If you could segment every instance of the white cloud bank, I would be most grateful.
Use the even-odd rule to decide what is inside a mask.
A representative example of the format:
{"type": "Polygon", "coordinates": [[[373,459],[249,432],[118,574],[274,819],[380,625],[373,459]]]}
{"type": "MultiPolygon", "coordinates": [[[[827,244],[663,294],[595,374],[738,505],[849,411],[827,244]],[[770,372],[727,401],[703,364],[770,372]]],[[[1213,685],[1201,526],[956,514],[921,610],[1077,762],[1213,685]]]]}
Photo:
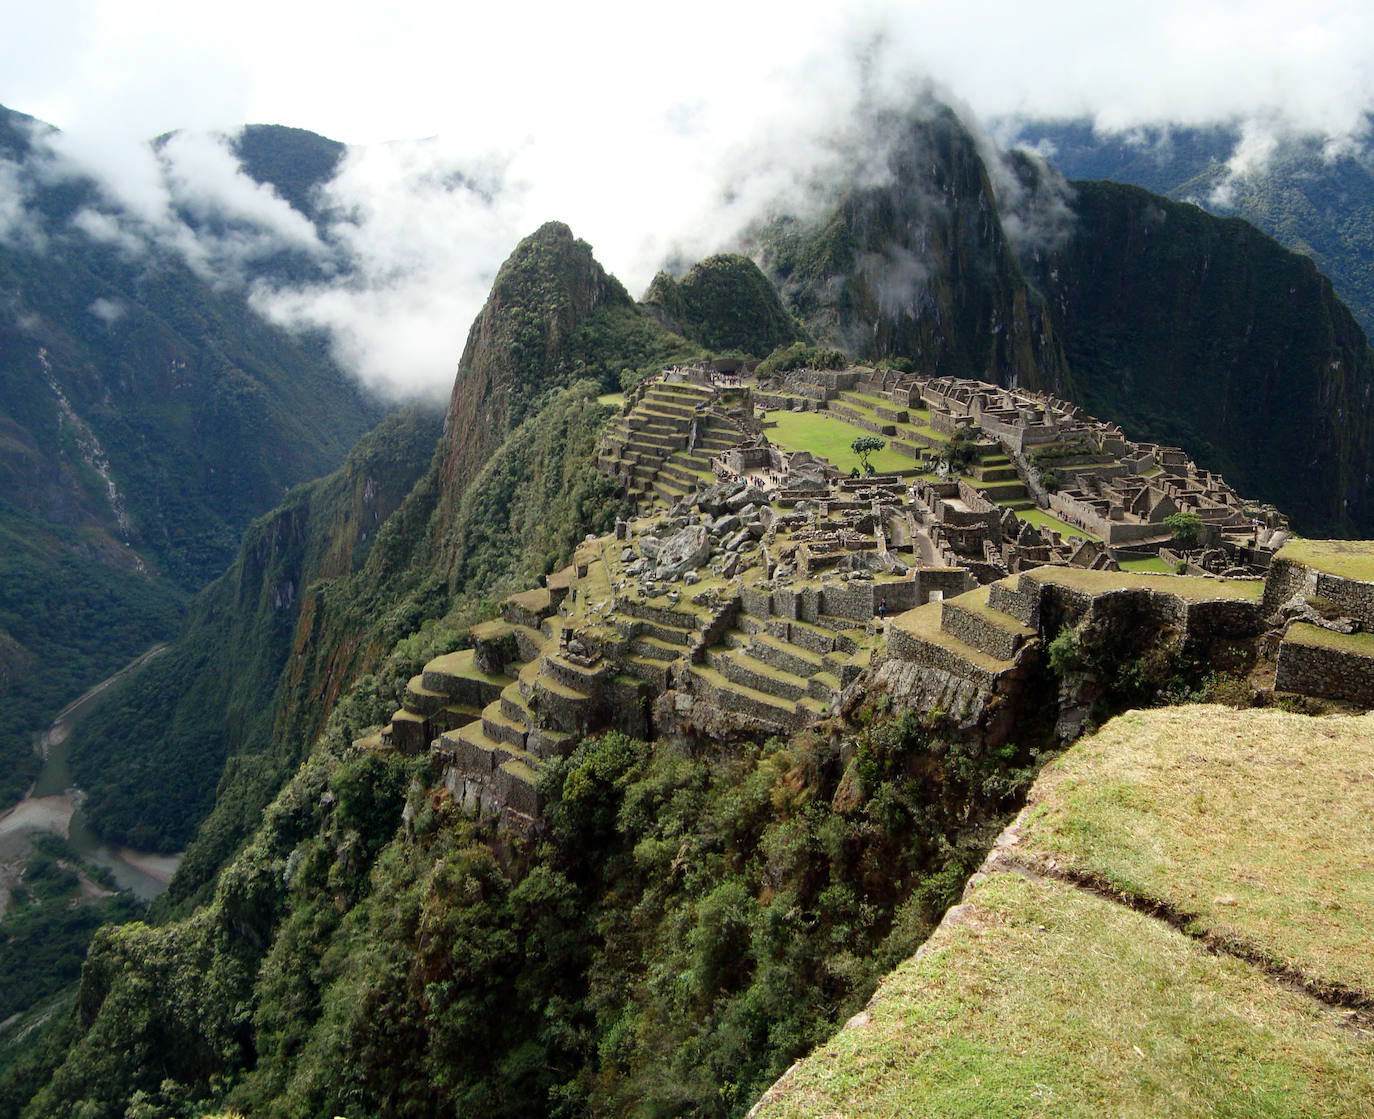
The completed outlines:
{"type": "MultiPolygon", "coordinates": [[[[779,197],[809,199],[864,153],[836,139],[860,112],[909,102],[931,82],[982,115],[1091,115],[1102,129],[1125,130],[1145,122],[1247,122],[1241,161],[1262,157],[1266,141],[1284,128],[1318,131],[1336,146],[1364,141],[1365,109],[1374,104],[1374,7],[1349,3],[1200,2],[1011,4],[947,1],[765,4],[703,0],[687,9],[629,3],[450,6],[243,2],[231,11],[147,0],[56,0],[10,20],[0,50],[0,102],[59,124],[52,173],[91,170],[103,182],[103,200],[78,216],[80,230],[134,252],[149,243],[176,250],[207,277],[233,283],[260,257],[286,247],[347,271],[349,281],[255,291],[257,304],[280,322],[327,329],[340,359],[369,383],[393,394],[448,391],[466,332],[500,263],[519,239],[547,219],[564,220],[637,295],[666,258],[693,259],[728,243],[743,221],[779,197]],[[281,199],[243,176],[211,130],[232,131],[248,120],[303,126],[355,144],[326,194],[329,221],[322,237],[281,199]],[[146,138],[175,129],[188,129],[154,150],[146,138]]],[[[13,239],[24,226],[0,167],[0,235],[13,239]]]]}

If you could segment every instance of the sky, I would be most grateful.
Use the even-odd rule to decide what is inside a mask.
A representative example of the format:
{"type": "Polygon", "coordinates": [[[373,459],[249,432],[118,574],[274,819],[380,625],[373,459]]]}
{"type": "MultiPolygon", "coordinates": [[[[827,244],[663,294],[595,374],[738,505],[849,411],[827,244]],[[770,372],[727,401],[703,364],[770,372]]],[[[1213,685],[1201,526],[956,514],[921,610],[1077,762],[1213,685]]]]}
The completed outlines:
{"type": "MultiPolygon", "coordinates": [[[[349,259],[350,284],[253,291],[257,305],[282,323],[329,329],[339,359],[370,384],[395,395],[448,392],[464,337],[498,266],[519,238],[550,218],[567,221],[636,296],[666,259],[690,260],[727,244],[742,222],[780,197],[815,192],[817,183],[843,173],[832,138],[866,108],[904,104],[931,88],[977,122],[1013,115],[1091,115],[1102,129],[1127,130],[1140,123],[1236,120],[1247,123],[1246,160],[1266,151],[1265,138],[1292,127],[1361,140],[1365,109],[1374,105],[1374,4],[1309,2],[991,3],[980,0],[761,3],[701,0],[689,6],[630,3],[394,4],[245,0],[228,7],[148,0],[51,0],[6,13],[0,47],[0,103],[60,127],[53,159],[95,174],[107,185],[108,206],[84,215],[83,232],[130,246],[160,242],[226,283],[254,253],[280,243],[349,259]],[[288,124],[322,133],[353,146],[330,196],[338,219],[323,237],[239,174],[214,136],[250,122],[288,124]],[[175,214],[187,205],[229,208],[257,232],[209,242],[191,235],[175,214]],[[146,148],[149,138],[179,129],[184,136],[158,160],[146,148]]],[[[11,175],[0,165],[0,233],[21,236],[11,175]]]]}

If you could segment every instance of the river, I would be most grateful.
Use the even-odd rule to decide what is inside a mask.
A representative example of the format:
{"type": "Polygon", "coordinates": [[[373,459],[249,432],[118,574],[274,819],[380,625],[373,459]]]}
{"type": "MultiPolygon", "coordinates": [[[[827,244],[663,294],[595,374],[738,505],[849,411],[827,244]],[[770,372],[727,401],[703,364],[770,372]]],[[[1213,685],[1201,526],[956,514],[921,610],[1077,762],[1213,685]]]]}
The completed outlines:
{"type": "MultiPolygon", "coordinates": [[[[92,832],[80,811],[81,793],[73,785],[68,759],[70,735],[77,722],[93,708],[102,693],[114,683],[144,666],[168,647],[158,644],[107,679],[103,680],[61,711],[38,740],[45,762],[36,783],[24,800],[0,817],[0,848],[10,848],[9,838],[33,831],[48,831],[65,836],[84,860],[108,868],[121,888],[129,890],[146,902],[163,892],[179,864],[182,854],[162,855],[107,845],[92,832]]],[[[5,858],[11,857],[11,850],[4,850],[5,858]]]]}

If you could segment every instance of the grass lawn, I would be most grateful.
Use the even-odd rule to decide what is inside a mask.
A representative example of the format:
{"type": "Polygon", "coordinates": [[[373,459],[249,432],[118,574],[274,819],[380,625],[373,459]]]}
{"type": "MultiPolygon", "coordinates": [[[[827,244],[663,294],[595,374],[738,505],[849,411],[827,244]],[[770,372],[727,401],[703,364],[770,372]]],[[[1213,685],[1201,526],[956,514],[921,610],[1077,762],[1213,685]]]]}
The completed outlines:
{"type": "Polygon", "coordinates": [[[1374,582],[1374,541],[1332,540],[1312,540],[1293,538],[1279,552],[1280,557],[1298,562],[1334,576],[1365,582],[1374,582]]]}
{"type": "Polygon", "coordinates": [[[1284,641],[1305,645],[1319,647],[1366,657],[1374,657],[1374,633],[1361,632],[1350,634],[1343,634],[1304,622],[1300,622],[1291,626],[1285,636],[1284,641]]]}
{"type": "Polygon", "coordinates": [[[1165,574],[1173,574],[1173,568],[1157,555],[1145,558],[1119,561],[1119,566],[1123,571],[1136,572],[1149,572],[1165,574]]]}
{"type": "MultiPolygon", "coordinates": [[[[855,438],[874,434],[827,413],[779,411],[767,412],[765,432],[770,441],[786,451],[805,450],[825,459],[845,473],[861,465],[857,456],[849,448],[855,438]]],[[[869,457],[875,471],[914,474],[918,469],[917,461],[885,447],[869,457]]]]}
{"type": "Polygon", "coordinates": [[[617,407],[622,407],[626,396],[623,392],[615,392],[601,395],[597,397],[597,403],[617,407]]]}
{"type": "Polygon", "coordinates": [[[1095,535],[1067,523],[1051,514],[1039,509],[1032,509],[1018,512],[1016,516],[1040,528],[1046,528],[1059,532],[1061,536],[1066,538],[1071,537],[1095,541],[1100,540],[1095,535]]]}

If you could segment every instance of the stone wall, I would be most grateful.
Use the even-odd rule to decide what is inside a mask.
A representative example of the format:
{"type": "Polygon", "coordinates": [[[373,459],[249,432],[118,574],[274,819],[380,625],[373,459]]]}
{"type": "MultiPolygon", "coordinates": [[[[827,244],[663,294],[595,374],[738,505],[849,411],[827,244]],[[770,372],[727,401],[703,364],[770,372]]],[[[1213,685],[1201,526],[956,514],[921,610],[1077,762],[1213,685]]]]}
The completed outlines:
{"type": "Polygon", "coordinates": [[[890,657],[931,669],[968,682],[981,692],[990,693],[995,686],[996,674],[971,663],[946,646],[926,641],[911,635],[899,627],[889,627],[888,636],[888,651],[890,657]]]}
{"type": "Polygon", "coordinates": [[[1328,600],[1338,607],[1342,614],[1359,620],[1366,630],[1374,631],[1374,584],[1341,578],[1318,571],[1316,578],[1316,593],[1321,597],[1328,600]]]}
{"type": "Polygon", "coordinates": [[[1374,659],[1345,651],[1284,640],[1280,645],[1275,682],[1276,690],[1328,698],[1348,700],[1368,704],[1374,701],[1374,659]]]}
{"type": "Polygon", "coordinates": [[[1022,635],[1005,630],[991,623],[976,612],[965,609],[955,601],[944,601],[942,609],[941,629],[968,645],[998,659],[1010,662],[1022,641],[1022,635]]]}

